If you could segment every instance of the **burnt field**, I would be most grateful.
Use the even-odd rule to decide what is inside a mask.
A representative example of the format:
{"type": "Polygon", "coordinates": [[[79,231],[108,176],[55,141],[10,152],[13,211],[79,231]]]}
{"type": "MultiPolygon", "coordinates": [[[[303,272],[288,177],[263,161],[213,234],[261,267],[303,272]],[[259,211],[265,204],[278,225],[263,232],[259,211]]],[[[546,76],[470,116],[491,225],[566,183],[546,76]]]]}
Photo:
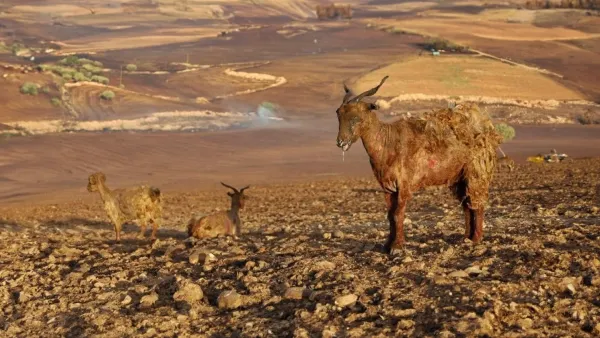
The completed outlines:
{"type": "Polygon", "coordinates": [[[600,334],[600,221],[599,202],[600,159],[576,159],[555,165],[525,164],[513,171],[496,174],[484,227],[484,241],[476,247],[463,239],[463,215],[446,188],[423,190],[409,204],[406,224],[407,245],[401,254],[392,258],[380,251],[388,232],[383,198],[374,179],[334,179],[324,182],[255,186],[248,189],[249,199],[241,216],[244,223],[241,237],[190,241],[184,233],[185,224],[193,212],[206,213],[227,207],[226,189],[201,192],[167,192],[164,224],[159,230],[157,243],[133,238],[139,229],[134,225],[125,226],[123,242],[114,244],[114,234],[97,195],[67,203],[5,209],[0,227],[1,246],[0,325],[8,336],[140,336],[275,337],[482,336],[591,337],[600,334]]]}

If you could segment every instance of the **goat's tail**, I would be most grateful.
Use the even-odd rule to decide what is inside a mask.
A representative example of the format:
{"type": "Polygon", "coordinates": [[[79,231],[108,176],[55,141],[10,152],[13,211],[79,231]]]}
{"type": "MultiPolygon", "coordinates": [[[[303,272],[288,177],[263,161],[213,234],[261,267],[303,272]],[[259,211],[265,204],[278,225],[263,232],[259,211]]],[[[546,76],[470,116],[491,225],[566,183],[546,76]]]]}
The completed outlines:
{"type": "Polygon", "coordinates": [[[150,197],[153,202],[155,202],[160,199],[161,195],[161,190],[155,187],[150,187],[149,192],[150,197]]]}

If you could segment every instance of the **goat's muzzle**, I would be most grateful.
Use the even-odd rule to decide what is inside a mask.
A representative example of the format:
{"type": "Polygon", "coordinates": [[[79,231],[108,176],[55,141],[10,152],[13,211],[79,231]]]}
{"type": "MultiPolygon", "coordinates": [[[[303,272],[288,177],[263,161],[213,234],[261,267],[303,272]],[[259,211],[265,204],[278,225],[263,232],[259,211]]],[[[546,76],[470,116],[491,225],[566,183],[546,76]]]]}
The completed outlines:
{"type": "Polygon", "coordinates": [[[348,150],[350,148],[351,144],[351,142],[347,141],[342,141],[344,140],[337,139],[337,146],[343,150],[344,152],[348,150]]]}

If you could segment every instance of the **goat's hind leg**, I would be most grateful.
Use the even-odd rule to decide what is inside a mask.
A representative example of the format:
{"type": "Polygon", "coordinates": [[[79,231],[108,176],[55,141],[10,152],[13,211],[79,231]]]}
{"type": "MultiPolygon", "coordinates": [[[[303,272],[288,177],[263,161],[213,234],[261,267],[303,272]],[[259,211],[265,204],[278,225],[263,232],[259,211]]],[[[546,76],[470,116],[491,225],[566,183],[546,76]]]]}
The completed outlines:
{"type": "Polygon", "coordinates": [[[472,240],[475,230],[475,216],[474,211],[470,207],[470,200],[467,194],[467,184],[466,180],[462,179],[450,188],[451,189],[461,204],[464,213],[465,221],[465,232],[464,237],[472,240]]]}
{"type": "Polygon", "coordinates": [[[156,240],[156,235],[158,227],[158,221],[156,219],[152,219],[151,221],[152,223],[152,227],[151,240],[156,240]]]}

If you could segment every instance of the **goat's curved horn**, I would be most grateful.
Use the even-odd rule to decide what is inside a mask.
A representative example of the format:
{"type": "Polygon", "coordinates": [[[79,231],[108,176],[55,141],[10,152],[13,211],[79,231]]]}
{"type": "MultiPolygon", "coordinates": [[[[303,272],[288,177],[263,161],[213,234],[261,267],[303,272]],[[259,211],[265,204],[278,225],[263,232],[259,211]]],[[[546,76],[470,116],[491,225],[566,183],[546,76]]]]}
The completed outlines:
{"type": "Polygon", "coordinates": [[[367,96],[371,96],[375,94],[387,79],[389,76],[386,75],[380,82],[377,86],[371,89],[360,94],[354,98],[348,101],[357,102],[358,102],[363,98],[367,96]]]}
{"type": "Polygon", "coordinates": [[[238,193],[240,192],[235,188],[222,182],[220,182],[222,185],[231,189],[238,193]]]}
{"type": "Polygon", "coordinates": [[[242,193],[244,190],[249,188],[251,186],[249,185],[240,189],[240,193],[242,193]]]}
{"type": "Polygon", "coordinates": [[[343,103],[347,103],[351,98],[353,94],[352,93],[350,89],[349,89],[345,83],[343,85],[345,93],[345,95],[343,99],[343,103]]]}

